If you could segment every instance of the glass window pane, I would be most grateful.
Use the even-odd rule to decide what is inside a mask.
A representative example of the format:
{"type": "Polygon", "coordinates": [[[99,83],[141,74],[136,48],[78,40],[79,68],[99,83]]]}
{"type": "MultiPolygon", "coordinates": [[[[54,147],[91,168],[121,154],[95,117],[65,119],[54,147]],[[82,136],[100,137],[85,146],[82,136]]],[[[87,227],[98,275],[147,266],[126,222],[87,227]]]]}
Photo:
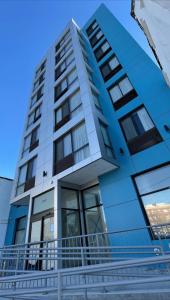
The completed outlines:
{"type": "Polygon", "coordinates": [[[124,95],[128,93],[129,91],[133,90],[133,87],[130,82],[128,78],[127,77],[125,78],[119,82],[119,85],[121,90],[124,95]]]}
{"type": "Polygon", "coordinates": [[[61,138],[60,140],[56,142],[56,160],[58,161],[62,160],[64,156],[63,151],[63,141],[61,138]]]}
{"type": "Polygon", "coordinates": [[[21,167],[19,172],[19,176],[18,185],[25,183],[26,179],[27,165],[25,165],[21,167]]]}
{"type": "Polygon", "coordinates": [[[31,233],[31,237],[30,242],[36,242],[41,240],[41,220],[37,220],[39,221],[32,222],[31,233]]]}
{"type": "Polygon", "coordinates": [[[154,127],[154,125],[146,110],[144,109],[146,108],[143,108],[139,110],[138,109],[137,113],[140,120],[143,126],[145,131],[147,131],[154,127]]]}
{"type": "Polygon", "coordinates": [[[77,91],[76,93],[71,96],[70,101],[70,109],[71,113],[74,109],[77,109],[75,108],[81,104],[80,91],[77,91]]]}
{"type": "Polygon", "coordinates": [[[64,188],[62,188],[62,192],[61,197],[62,201],[61,204],[62,208],[71,209],[78,209],[78,195],[77,191],[64,188]]]}
{"type": "Polygon", "coordinates": [[[168,187],[170,187],[170,165],[168,165],[163,167],[146,173],[142,175],[137,176],[135,179],[139,192],[141,195],[147,193],[161,189],[168,187]]]}
{"type": "Polygon", "coordinates": [[[86,228],[88,234],[101,233],[106,231],[106,225],[104,216],[103,212],[103,208],[101,205],[100,207],[96,207],[89,209],[85,210],[85,214],[86,228]]]}
{"type": "Polygon", "coordinates": [[[31,140],[31,134],[27,136],[24,140],[24,144],[23,151],[27,151],[25,150],[29,149],[31,140]]]}
{"type": "Polygon", "coordinates": [[[90,155],[89,147],[88,145],[84,147],[80,150],[76,151],[74,155],[75,163],[77,163],[85,159],[90,155]]]}
{"type": "Polygon", "coordinates": [[[64,71],[66,67],[66,65],[65,61],[61,63],[60,68],[60,72],[64,71]]]}
{"type": "Polygon", "coordinates": [[[54,207],[54,191],[52,190],[50,191],[49,191],[40,195],[36,196],[33,201],[33,214],[39,213],[43,211],[54,207]]]}
{"type": "Polygon", "coordinates": [[[72,147],[71,138],[71,134],[66,134],[68,135],[64,136],[63,140],[64,152],[64,157],[65,157],[72,153],[72,147]]]}
{"type": "Polygon", "coordinates": [[[63,118],[69,115],[69,105],[67,100],[63,105],[62,108],[63,114],[63,118]]]}
{"type": "Polygon", "coordinates": [[[99,185],[95,186],[91,188],[87,189],[83,191],[83,198],[84,208],[88,208],[99,205],[101,204],[101,200],[100,195],[99,186],[97,186],[99,185]]]}
{"type": "MultiPolygon", "coordinates": [[[[44,221],[43,226],[44,224],[43,229],[43,240],[45,240],[50,241],[50,240],[54,239],[54,217],[48,217],[50,218],[45,218],[44,221]]],[[[53,261],[49,261],[50,264],[53,261]]]]}
{"type": "Polygon", "coordinates": [[[59,123],[62,119],[62,108],[58,108],[60,109],[57,109],[56,114],[56,123],[59,123]]]}
{"type": "Polygon", "coordinates": [[[15,239],[14,244],[24,244],[25,242],[25,229],[23,230],[17,230],[15,234],[15,239]]]}
{"type": "Polygon", "coordinates": [[[63,237],[79,236],[80,234],[80,223],[79,212],[75,210],[70,210],[62,209],[62,237],[63,237]]]}
{"type": "Polygon", "coordinates": [[[67,87],[67,82],[65,78],[61,83],[61,91],[65,90],[67,87]]]}
{"type": "Polygon", "coordinates": [[[137,136],[138,136],[138,134],[134,126],[132,119],[130,117],[125,119],[121,122],[123,129],[124,133],[126,137],[127,141],[129,141],[137,136]]]}
{"type": "Polygon", "coordinates": [[[74,151],[75,151],[82,147],[88,143],[88,140],[86,130],[85,124],[84,123],[80,125],[73,130],[73,135],[72,133],[73,139],[73,147],[74,151]]]}
{"type": "Polygon", "coordinates": [[[101,47],[102,51],[105,52],[110,48],[110,46],[108,42],[106,41],[101,47]]]}
{"type": "Polygon", "coordinates": [[[122,98],[122,94],[118,85],[115,86],[109,90],[111,97],[113,101],[114,102],[115,102],[121,98],[122,98]]]}
{"type": "Polygon", "coordinates": [[[74,69],[68,76],[68,84],[70,84],[75,80],[77,76],[76,69],[74,69]]]}
{"type": "Polygon", "coordinates": [[[91,26],[93,30],[98,26],[96,25],[98,25],[96,21],[91,25],[93,26],[91,26]]]}
{"type": "Polygon", "coordinates": [[[111,69],[114,70],[119,64],[118,59],[115,57],[114,57],[108,62],[111,69]]]}
{"type": "Polygon", "coordinates": [[[108,146],[111,146],[110,141],[107,130],[107,128],[101,124],[100,125],[101,129],[103,138],[104,144],[108,146]]]}
{"type": "Polygon", "coordinates": [[[68,66],[72,61],[73,61],[74,57],[73,51],[66,59],[66,62],[68,66]]]}
{"type": "Polygon", "coordinates": [[[103,34],[101,30],[96,34],[96,38],[99,39],[103,34]]]}
{"type": "Polygon", "coordinates": [[[34,113],[31,113],[31,115],[29,115],[28,120],[28,126],[30,126],[34,121],[34,113]]]}

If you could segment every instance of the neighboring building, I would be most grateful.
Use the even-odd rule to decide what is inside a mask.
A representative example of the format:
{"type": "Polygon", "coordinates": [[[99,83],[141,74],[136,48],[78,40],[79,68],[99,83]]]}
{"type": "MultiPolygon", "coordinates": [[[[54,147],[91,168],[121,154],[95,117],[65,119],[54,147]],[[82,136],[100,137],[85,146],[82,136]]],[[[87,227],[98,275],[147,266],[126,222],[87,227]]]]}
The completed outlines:
{"type": "MultiPolygon", "coordinates": [[[[114,230],[128,229],[153,225],[153,219],[147,211],[147,204],[166,204],[166,211],[170,206],[170,122],[169,118],[170,104],[170,90],[166,84],[159,69],[119,22],[115,18],[105,6],[101,5],[83,28],[79,28],[74,21],[70,22],[60,36],[41,61],[36,70],[31,93],[28,111],[12,195],[11,202],[10,221],[6,237],[6,244],[34,241],[47,240],[59,237],[64,237],[114,230]]],[[[130,245],[136,244],[154,243],[155,235],[149,229],[143,231],[125,235],[123,241],[121,236],[115,235],[114,244],[122,244],[122,241],[130,245]]],[[[156,218],[156,225],[161,219],[170,224],[170,218],[163,209],[161,218],[156,218]]],[[[152,212],[157,216],[157,209],[152,212]]]]}
{"type": "Polygon", "coordinates": [[[144,32],[147,38],[151,48],[163,73],[163,74],[168,85],[170,86],[170,38],[169,40],[170,34],[170,0],[132,0],[132,8],[131,13],[134,18],[138,23],[141,28],[144,32]]]}
{"type": "Polygon", "coordinates": [[[0,248],[4,246],[4,244],[6,232],[8,221],[10,206],[10,200],[11,192],[12,188],[13,180],[8,178],[2,177],[0,177],[0,248]]]}

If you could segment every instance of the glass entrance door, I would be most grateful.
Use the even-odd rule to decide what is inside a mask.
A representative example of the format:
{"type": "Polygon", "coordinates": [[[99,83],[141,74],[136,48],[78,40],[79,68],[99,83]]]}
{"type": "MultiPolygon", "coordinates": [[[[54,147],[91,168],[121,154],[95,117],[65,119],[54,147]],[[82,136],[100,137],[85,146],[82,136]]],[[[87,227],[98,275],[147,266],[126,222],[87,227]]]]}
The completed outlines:
{"type": "Polygon", "coordinates": [[[29,263],[29,267],[32,269],[41,270],[41,269],[45,270],[46,269],[53,268],[54,264],[53,265],[49,259],[49,263],[47,258],[51,255],[52,257],[52,252],[47,249],[48,248],[53,247],[54,242],[49,242],[54,239],[54,217],[52,212],[44,212],[43,214],[39,214],[32,217],[31,226],[30,239],[31,247],[30,245],[29,263]],[[48,241],[44,243],[43,241],[48,241]],[[44,257],[45,259],[42,258],[44,257]]]}

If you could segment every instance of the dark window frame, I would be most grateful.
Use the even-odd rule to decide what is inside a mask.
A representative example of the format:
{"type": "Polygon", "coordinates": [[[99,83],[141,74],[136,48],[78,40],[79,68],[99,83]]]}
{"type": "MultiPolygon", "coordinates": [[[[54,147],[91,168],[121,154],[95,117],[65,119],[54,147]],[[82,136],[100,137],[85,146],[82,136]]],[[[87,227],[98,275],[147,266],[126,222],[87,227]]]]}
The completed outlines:
{"type": "Polygon", "coordinates": [[[72,47],[72,45],[71,40],[72,42],[71,36],[70,39],[67,44],[60,49],[59,53],[56,53],[55,58],[55,64],[56,66],[65,55],[72,47]],[[70,45],[68,49],[67,48],[67,47],[70,42],[70,45]],[[64,52],[61,56],[61,53],[64,49],[64,52]]]}
{"type": "Polygon", "coordinates": [[[31,98],[31,101],[30,108],[31,108],[43,97],[44,93],[43,88],[44,90],[44,83],[43,85],[39,87],[37,91],[35,92],[31,98]],[[35,102],[32,102],[32,101],[35,97],[36,98],[35,102]]]}
{"type": "Polygon", "coordinates": [[[99,26],[99,25],[96,20],[97,19],[93,20],[93,21],[88,27],[86,30],[86,32],[88,36],[89,37],[99,26]],[[92,27],[96,22],[97,24],[97,26],[93,29],[92,27]]]}
{"type": "Polygon", "coordinates": [[[104,37],[104,33],[102,31],[100,27],[99,27],[97,31],[90,37],[90,43],[92,48],[94,48],[99,41],[104,37]],[[96,36],[101,30],[102,34],[100,38],[98,40],[97,38],[95,42],[92,42],[92,41],[95,37],[96,39],[96,36]]]}
{"type": "MultiPolygon", "coordinates": [[[[19,167],[19,176],[20,174],[21,168],[25,166],[25,164],[27,169],[26,172],[25,182],[20,184],[21,185],[18,185],[19,177],[18,175],[18,178],[16,190],[16,192],[18,188],[22,186],[24,186],[24,191],[22,192],[25,192],[34,187],[35,185],[35,176],[34,176],[30,178],[28,178],[29,171],[30,165],[32,162],[33,161],[36,159],[37,159],[38,156],[36,154],[35,156],[28,160],[26,163],[19,167]]],[[[18,195],[20,194],[15,193],[18,195]]]]}
{"type": "Polygon", "coordinates": [[[107,39],[103,39],[105,40],[94,50],[94,54],[97,62],[98,62],[113,49],[112,48],[111,46],[104,52],[99,56],[101,57],[97,57],[96,54],[98,51],[102,51],[101,48],[106,42],[110,45],[110,44],[107,39]]]}
{"type": "Polygon", "coordinates": [[[64,95],[68,90],[71,85],[78,79],[78,74],[76,77],[70,84],[68,81],[69,75],[71,74],[73,70],[76,70],[77,73],[77,69],[76,67],[72,69],[66,76],[66,77],[61,80],[54,88],[54,102],[58,101],[60,97],[64,95]],[[67,86],[64,88],[65,89],[61,91],[58,95],[57,97],[56,93],[56,89],[59,88],[59,87],[64,80],[66,80],[67,86]]]}
{"type": "Polygon", "coordinates": [[[32,124],[36,123],[36,122],[41,116],[41,109],[39,114],[36,118],[36,111],[41,107],[42,103],[40,104],[36,107],[32,113],[30,113],[28,117],[28,121],[29,119],[29,118],[33,112],[34,116],[33,120],[34,121],[30,124],[29,125],[27,121],[27,130],[32,124]]]}
{"type": "Polygon", "coordinates": [[[67,30],[67,31],[56,45],[55,48],[55,52],[57,53],[65,42],[66,42],[69,37],[71,37],[71,35],[69,36],[68,34],[70,34],[70,29],[67,30]],[[66,36],[68,35],[68,37],[66,36]]]}
{"type": "Polygon", "coordinates": [[[53,176],[54,176],[67,169],[75,164],[75,158],[74,160],[75,153],[88,146],[89,144],[89,142],[88,142],[81,147],[76,150],[74,150],[73,139],[73,132],[75,129],[83,124],[85,125],[85,123],[86,122],[82,121],[70,130],[54,141],[53,146],[53,176]],[[69,133],[71,137],[71,146],[72,152],[68,155],[60,160],[57,160],[57,151],[56,146],[61,140],[62,142],[62,157],[64,153],[64,145],[63,143],[64,137],[68,135],[69,133]],[[61,166],[57,172],[57,162],[59,162],[61,166]],[[65,166],[66,164],[66,168],[65,166]]]}
{"type": "Polygon", "coordinates": [[[15,219],[15,228],[13,238],[13,244],[17,245],[16,244],[16,240],[17,232],[22,231],[26,232],[24,231],[26,231],[26,227],[20,228],[22,229],[16,229],[18,228],[18,224],[21,219],[25,219],[27,222],[27,216],[25,215],[21,217],[15,219]]]}
{"type": "Polygon", "coordinates": [[[107,88],[108,93],[112,103],[114,109],[117,110],[119,109],[131,101],[138,96],[138,95],[129,78],[126,73],[122,77],[117,80],[107,88]],[[128,78],[128,79],[131,84],[133,88],[133,89],[128,92],[127,94],[123,95],[123,93],[122,92],[122,97],[120,98],[115,102],[113,100],[110,93],[110,89],[111,89],[116,86],[118,85],[119,87],[119,83],[124,79],[127,78],[128,78]]]}
{"type": "MultiPolygon", "coordinates": [[[[71,65],[75,59],[73,56],[73,59],[68,63],[67,64],[67,59],[69,56],[69,55],[59,64],[60,65],[56,67],[55,72],[55,81],[59,79],[62,74],[66,71],[70,64],[71,65]],[[64,63],[65,63],[65,68],[61,71],[60,72],[59,68],[61,68],[61,65],[64,63]],[[57,71],[59,70],[59,74],[57,76],[57,71]]],[[[70,54],[71,55],[73,52],[70,53],[70,54]]]]}
{"type": "MultiPolygon", "coordinates": [[[[170,165],[170,161],[167,161],[167,162],[160,164],[144,170],[145,171],[138,172],[130,176],[135,190],[137,196],[138,202],[142,211],[142,212],[146,226],[151,226],[148,215],[147,215],[142,199],[142,195],[140,195],[137,185],[136,180],[135,182],[135,177],[146,174],[155,170],[160,169],[163,167],[170,165]]],[[[147,230],[150,236],[151,240],[157,240],[157,238],[154,233],[152,229],[151,228],[147,228],[147,230]]],[[[167,189],[168,188],[164,188],[162,189],[161,189],[154,191],[154,193],[163,190],[167,189]]],[[[149,193],[146,194],[152,194],[153,192],[149,193]]]]}
{"type": "Polygon", "coordinates": [[[31,136],[30,143],[29,147],[24,150],[24,147],[22,153],[22,157],[23,157],[25,152],[28,150],[30,152],[36,148],[37,146],[38,148],[39,142],[39,137],[34,143],[33,140],[34,131],[35,133],[38,129],[39,131],[40,125],[39,125],[35,127],[29,134],[25,136],[24,141],[24,146],[25,144],[25,140],[29,137],[27,136],[31,136]]]}
{"type": "MultiPolygon", "coordinates": [[[[155,123],[148,112],[144,104],[142,104],[131,111],[129,112],[125,115],[119,119],[118,120],[120,127],[122,132],[130,154],[133,155],[134,155],[149,148],[162,142],[163,140],[163,139],[160,133],[155,124],[155,123]],[[147,131],[144,134],[140,135],[129,141],[128,141],[122,125],[121,122],[124,120],[128,118],[134,113],[141,109],[144,108],[146,111],[149,117],[154,125],[155,126],[151,129],[147,131]],[[144,139],[144,136],[148,137],[147,136],[149,135],[148,132],[154,135],[155,133],[155,137],[157,137],[159,138],[157,143],[154,143],[146,147],[141,148],[143,149],[137,148],[137,141],[141,140],[142,136],[143,136],[144,139]],[[135,146],[137,150],[132,150],[134,147],[134,145],[132,149],[131,148],[130,144],[135,145],[135,146]],[[135,144],[134,142],[135,140],[135,144]]],[[[141,144],[143,145],[143,139],[141,144]]]]}
{"type": "Polygon", "coordinates": [[[111,77],[112,77],[118,72],[122,69],[122,65],[120,64],[119,60],[115,54],[112,54],[100,67],[100,71],[102,75],[104,82],[108,81],[111,77]],[[109,63],[111,59],[112,59],[115,58],[118,60],[119,64],[118,66],[117,66],[113,69],[110,68],[109,63]],[[108,66],[110,69],[110,73],[109,73],[105,76],[103,73],[102,68],[106,67],[104,66],[108,66]]]}

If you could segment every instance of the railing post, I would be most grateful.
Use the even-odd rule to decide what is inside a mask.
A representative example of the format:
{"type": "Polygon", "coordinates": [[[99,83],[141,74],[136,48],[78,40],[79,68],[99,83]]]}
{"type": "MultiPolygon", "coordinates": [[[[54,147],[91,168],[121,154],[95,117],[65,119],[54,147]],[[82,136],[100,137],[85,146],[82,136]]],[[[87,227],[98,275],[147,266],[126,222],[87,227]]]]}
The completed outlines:
{"type": "Polygon", "coordinates": [[[15,275],[17,275],[17,271],[19,267],[19,252],[20,252],[18,248],[17,252],[16,265],[15,275]]]}
{"type": "Polygon", "coordinates": [[[85,266],[85,262],[84,251],[83,247],[81,247],[81,256],[82,262],[82,266],[85,266]]]}
{"type": "Polygon", "coordinates": [[[60,271],[58,271],[58,300],[61,300],[62,298],[62,276],[60,271]]]}

